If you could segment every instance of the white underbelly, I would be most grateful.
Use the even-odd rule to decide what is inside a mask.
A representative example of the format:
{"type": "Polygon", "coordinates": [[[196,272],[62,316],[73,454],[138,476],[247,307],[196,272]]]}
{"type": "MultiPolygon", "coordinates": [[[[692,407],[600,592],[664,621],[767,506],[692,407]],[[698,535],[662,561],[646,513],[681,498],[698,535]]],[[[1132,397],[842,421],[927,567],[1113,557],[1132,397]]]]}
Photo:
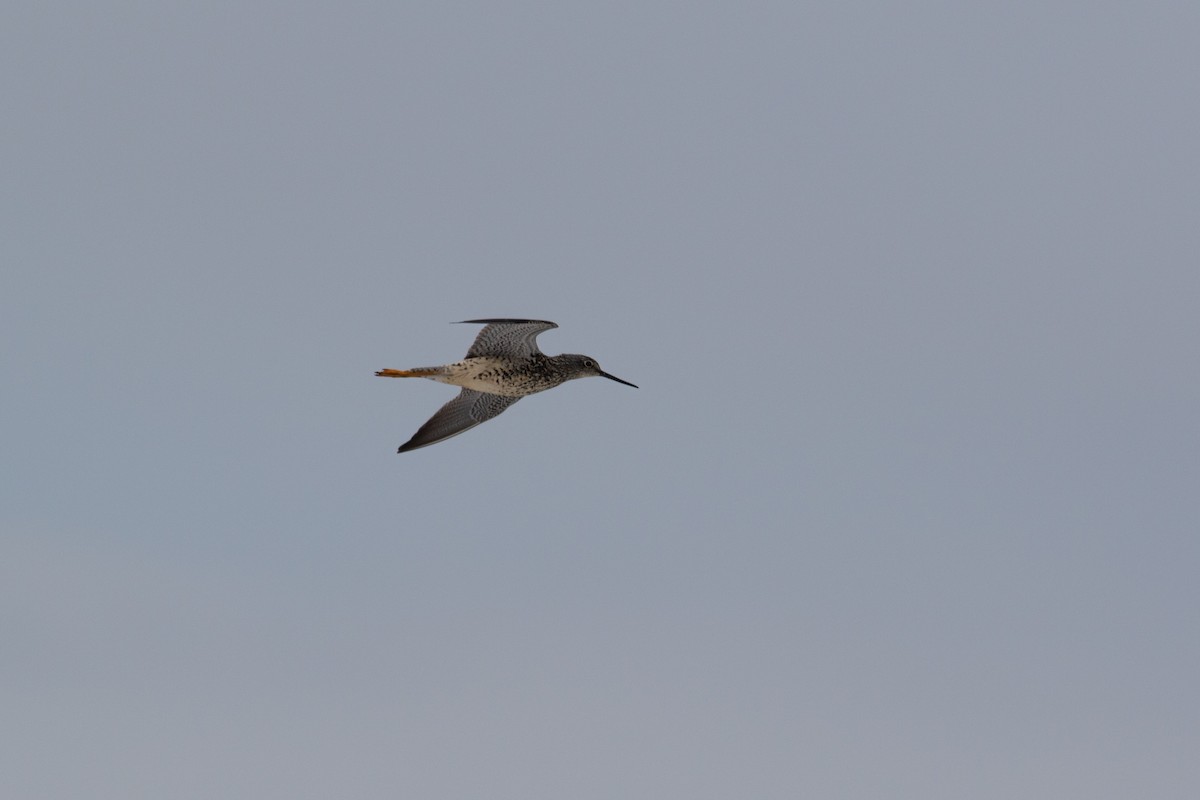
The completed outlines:
{"type": "Polygon", "coordinates": [[[445,374],[428,376],[434,380],[481,392],[514,397],[521,397],[550,387],[540,386],[516,369],[511,362],[489,357],[476,357],[445,366],[445,374]]]}

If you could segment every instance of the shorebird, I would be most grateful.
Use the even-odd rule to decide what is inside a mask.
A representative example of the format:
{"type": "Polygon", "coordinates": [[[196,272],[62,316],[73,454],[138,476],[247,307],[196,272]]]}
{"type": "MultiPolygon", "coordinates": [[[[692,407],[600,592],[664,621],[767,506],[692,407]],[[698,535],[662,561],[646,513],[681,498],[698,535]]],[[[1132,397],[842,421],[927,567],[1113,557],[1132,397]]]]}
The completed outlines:
{"type": "Polygon", "coordinates": [[[441,442],[495,417],[523,397],[555,387],[571,379],[599,376],[636,388],[633,384],[604,372],[592,357],[576,354],[546,355],[539,350],[535,339],[540,333],[558,327],[555,323],[542,320],[500,319],[465,320],[463,324],[485,324],[463,360],[446,365],[403,370],[385,369],[376,372],[375,376],[400,378],[419,377],[463,387],[458,396],[444,405],[397,452],[401,453],[441,442]]]}

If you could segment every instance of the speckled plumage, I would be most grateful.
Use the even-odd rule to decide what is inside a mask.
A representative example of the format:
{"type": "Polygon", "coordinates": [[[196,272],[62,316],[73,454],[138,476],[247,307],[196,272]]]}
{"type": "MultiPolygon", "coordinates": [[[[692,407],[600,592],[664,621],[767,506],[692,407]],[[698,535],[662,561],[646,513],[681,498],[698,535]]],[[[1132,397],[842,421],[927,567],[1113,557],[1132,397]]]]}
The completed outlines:
{"type": "Polygon", "coordinates": [[[594,359],[578,354],[546,355],[537,348],[536,338],[540,333],[557,327],[556,323],[540,320],[496,319],[465,320],[466,323],[485,324],[463,360],[442,366],[417,368],[409,370],[381,370],[375,375],[385,377],[421,377],[462,387],[460,394],[444,406],[413,435],[397,452],[405,452],[442,441],[497,416],[522,397],[552,388],[572,379],[594,376],[604,377],[637,388],[632,384],[602,371],[594,359]]]}

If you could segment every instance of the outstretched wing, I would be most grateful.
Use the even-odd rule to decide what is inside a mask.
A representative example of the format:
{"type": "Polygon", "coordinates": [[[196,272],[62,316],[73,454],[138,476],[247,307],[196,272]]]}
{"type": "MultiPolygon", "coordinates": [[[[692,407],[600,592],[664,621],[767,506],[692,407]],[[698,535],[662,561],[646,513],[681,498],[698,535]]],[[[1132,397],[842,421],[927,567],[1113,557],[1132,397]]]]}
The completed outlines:
{"type": "Polygon", "coordinates": [[[482,356],[498,356],[514,358],[524,358],[540,352],[536,343],[536,338],[540,333],[558,327],[555,323],[541,320],[497,319],[464,320],[465,323],[482,323],[487,325],[480,332],[466,355],[467,358],[482,356]]]}
{"type": "Polygon", "coordinates": [[[500,414],[520,398],[479,392],[464,388],[457,397],[447,403],[426,422],[397,452],[405,452],[440,442],[472,428],[500,414]]]}

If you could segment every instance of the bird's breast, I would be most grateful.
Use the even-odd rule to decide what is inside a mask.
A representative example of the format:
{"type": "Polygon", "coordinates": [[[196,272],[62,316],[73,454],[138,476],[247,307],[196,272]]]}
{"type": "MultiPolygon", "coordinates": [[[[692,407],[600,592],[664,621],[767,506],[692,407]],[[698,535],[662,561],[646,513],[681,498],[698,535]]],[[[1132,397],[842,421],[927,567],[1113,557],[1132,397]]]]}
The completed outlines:
{"type": "Polygon", "coordinates": [[[477,391],[511,397],[521,397],[551,388],[563,382],[562,377],[553,370],[545,359],[514,360],[487,356],[469,358],[446,366],[446,372],[434,379],[477,391]]]}

